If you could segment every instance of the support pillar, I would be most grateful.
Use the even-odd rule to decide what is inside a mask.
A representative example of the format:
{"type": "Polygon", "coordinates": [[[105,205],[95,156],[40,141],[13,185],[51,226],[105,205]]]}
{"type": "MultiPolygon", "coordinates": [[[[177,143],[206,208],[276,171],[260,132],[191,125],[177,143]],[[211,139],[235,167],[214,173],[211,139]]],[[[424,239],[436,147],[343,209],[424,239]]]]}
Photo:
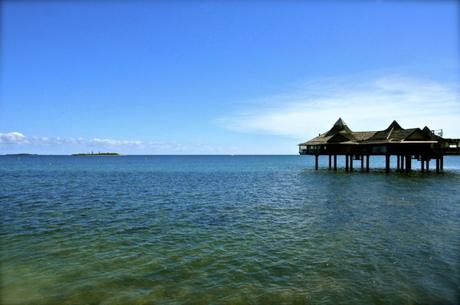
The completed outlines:
{"type": "Polygon", "coordinates": [[[349,169],[349,165],[348,160],[349,162],[348,156],[346,153],[345,158],[345,170],[348,171],[349,169]]]}
{"type": "Polygon", "coordinates": [[[350,161],[350,171],[353,171],[353,155],[349,155],[350,161]]]}
{"type": "Polygon", "coordinates": [[[364,168],[364,155],[361,155],[361,170],[365,169],[364,168]]]}
{"type": "Polygon", "coordinates": [[[429,172],[429,169],[430,159],[427,159],[426,162],[426,171],[429,172]]]}
{"type": "Polygon", "coordinates": [[[441,155],[440,160],[440,170],[443,171],[443,164],[444,162],[443,161],[444,157],[445,156],[441,155]]]}
{"type": "Polygon", "coordinates": [[[337,155],[334,155],[334,171],[337,171],[337,155]]]}
{"type": "Polygon", "coordinates": [[[368,155],[366,155],[366,172],[369,172],[369,166],[370,156],[368,155]]]}
{"type": "Polygon", "coordinates": [[[399,155],[395,156],[397,157],[397,170],[401,169],[400,168],[400,156],[399,155]]]}
{"type": "Polygon", "coordinates": [[[332,166],[331,167],[331,163],[332,159],[331,161],[332,156],[330,155],[328,155],[328,159],[329,163],[328,162],[329,167],[328,165],[329,170],[330,170],[332,166]]]}
{"type": "Polygon", "coordinates": [[[436,173],[439,173],[440,171],[440,159],[438,158],[436,158],[436,173]]]}
{"type": "Polygon", "coordinates": [[[387,154],[385,157],[385,170],[388,174],[390,171],[390,155],[387,154]]]}
{"type": "Polygon", "coordinates": [[[405,162],[406,160],[405,164],[406,162],[405,166],[405,170],[406,172],[410,172],[411,170],[411,155],[406,155],[405,158],[406,159],[405,162]]]}
{"type": "Polygon", "coordinates": [[[315,156],[315,170],[318,170],[318,165],[319,161],[318,163],[318,157],[320,156],[316,155],[315,156]]]}
{"type": "Polygon", "coordinates": [[[421,159],[421,172],[424,172],[425,170],[425,160],[421,159]]]}

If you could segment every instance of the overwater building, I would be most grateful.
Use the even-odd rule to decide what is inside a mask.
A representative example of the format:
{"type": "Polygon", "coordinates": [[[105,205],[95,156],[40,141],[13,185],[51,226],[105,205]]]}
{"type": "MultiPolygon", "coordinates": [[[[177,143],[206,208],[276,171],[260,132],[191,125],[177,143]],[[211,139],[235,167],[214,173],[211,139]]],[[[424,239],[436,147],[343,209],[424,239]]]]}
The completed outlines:
{"type": "Polygon", "coordinates": [[[361,161],[361,169],[365,169],[369,172],[369,157],[374,155],[385,156],[385,168],[387,172],[390,170],[390,164],[391,156],[396,156],[397,170],[403,170],[407,172],[412,169],[412,160],[420,161],[421,167],[421,171],[429,170],[430,160],[436,160],[436,172],[443,171],[443,161],[445,155],[460,155],[460,139],[448,139],[442,137],[442,131],[438,133],[427,127],[422,128],[414,128],[404,129],[394,120],[386,129],[379,131],[352,131],[340,117],[330,130],[304,143],[299,144],[299,153],[302,155],[315,155],[315,168],[318,169],[318,158],[322,155],[328,156],[329,160],[329,169],[337,170],[337,156],[341,155],[345,156],[345,171],[353,170],[353,161],[357,160],[361,161]]]}

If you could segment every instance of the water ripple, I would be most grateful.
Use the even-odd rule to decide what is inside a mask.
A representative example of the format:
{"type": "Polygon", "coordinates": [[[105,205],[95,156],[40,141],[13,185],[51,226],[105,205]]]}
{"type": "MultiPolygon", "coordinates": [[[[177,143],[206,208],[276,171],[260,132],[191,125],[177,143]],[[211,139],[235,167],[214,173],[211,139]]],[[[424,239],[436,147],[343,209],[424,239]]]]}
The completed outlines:
{"type": "Polygon", "coordinates": [[[389,175],[379,168],[370,174],[310,170],[312,160],[296,156],[145,157],[147,156],[116,158],[29,157],[19,158],[0,157],[1,249],[1,304],[428,304],[458,304],[460,287],[460,194],[459,160],[446,158],[444,175],[413,173],[408,175],[395,173],[389,175]]]}

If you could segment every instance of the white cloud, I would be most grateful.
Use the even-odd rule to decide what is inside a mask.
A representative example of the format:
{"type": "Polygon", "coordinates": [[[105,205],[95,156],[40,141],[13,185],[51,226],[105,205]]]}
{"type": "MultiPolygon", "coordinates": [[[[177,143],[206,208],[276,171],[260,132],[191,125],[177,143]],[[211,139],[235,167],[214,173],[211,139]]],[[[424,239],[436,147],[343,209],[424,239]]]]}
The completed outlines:
{"type": "Polygon", "coordinates": [[[48,137],[28,136],[18,132],[10,132],[6,133],[0,133],[0,154],[7,153],[14,153],[23,152],[51,154],[66,154],[84,152],[117,152],[123,154],[208,154],[212,153],[217,154],[223,154],[230,153],[228,146],[210,145],[199,143],[180,143],[174,142],[129,140],[125,140],[105,138],[97,138],[87,139],[80,137],[76,138],[68,137],[48,137]]]}
{"type": "Polygon", "coordinates": [[[350,78],[344,79],[330,79],[312,82],[299,86],[290,93],[266,97],[250,102],[251,108],[227,117],[220,118],[216,121],[219,125],[229,129],[242,132],[278,135],[303,140],[326,130],[340,117],[344,119],[352,130],[380,130],[386,128],[395,118],[404,127],[422,127],[426,125],[434,129],[444,129],[445,136],[460,137],[460,102],[458,85],[392,75],[365,81],[350,78]]]}
{"type": "Polygon", "coordinates": [[[139,146],[145,144],[141,141],[123,140],[105,139],[95,138],[91,140],[90,139],[89,143],[98,145],[107,146],[139,146]]]}
{"type": "Polygon", "coordinates": [[[191,149],[186,147],[182,144],[178,144],[173,142],[148,141],[130,140],[123,140],[104,138],[99,138],[87,139],[81,138],[47,137],[27,136],[18,132],[10,132],[6,133],[0,133],[0,152],[2,147],[8,152],[15,151],[14,146],[21,151],[28,150],[34,151],[40,148],[40,152],[43,149],[48,152],[52,152],[56,149],[70,152],[103,151],[108,150],[125,153],[182,153],[191,149]]]}
{"type": "Polygon", "coordinates": [[[107,139],[95,138],[91,139],[75,138],[49,137],[45,137],[25,136],[24,134],[17,132],[10,132],[8,133],[0,133],[0,144],[20,144],[43,145],[60,145],[64,144],[75,145],[95,145],[104,147],[119,146],[135,146],[150,145],[159,144],[159,142],[144,142],[136,140],[125,140],[107,139]]]}
{"type": "Polygon", "coordinates": [[[11,132],[7,133],[0,133],[0,144],[23,144],[28,142],[26,137],[21,133],[17,132],[11,132]]]}

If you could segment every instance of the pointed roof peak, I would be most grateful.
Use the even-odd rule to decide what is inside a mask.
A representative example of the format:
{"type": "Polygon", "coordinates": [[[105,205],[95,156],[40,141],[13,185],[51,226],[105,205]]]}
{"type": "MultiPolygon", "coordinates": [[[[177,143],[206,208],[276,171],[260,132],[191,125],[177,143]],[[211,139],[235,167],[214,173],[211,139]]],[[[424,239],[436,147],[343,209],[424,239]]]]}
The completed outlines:
{"type": "Polygon", "coordinates": [[[394,121],[388,126],[386,130],[392,130],[390,129],[397,130],[401,130],[403,129],[396,120],[392,120],[394,121]]]}
{"type": "Polygon", "coordinates": [[[351,131],[344,121],[340,118],[339,118],[334,125],[325,135],[327,136],[331,136],[337,133],[342,132],[351,133],[351,131]]]}
{"type": "Polygon", "coordinates": [[[343,126],[345,125],[346,127],[346,123],[339,117],[339,119],[335,122],[334,126],[343,126]]]}
{"type": "Polygon", "coordinates": [[[422,130],[423,133],[429,137],[433,139],[436,139],[440,137],[433,132],[435,131],[433,131],[427,126],[425,126],[422,130]]]}

